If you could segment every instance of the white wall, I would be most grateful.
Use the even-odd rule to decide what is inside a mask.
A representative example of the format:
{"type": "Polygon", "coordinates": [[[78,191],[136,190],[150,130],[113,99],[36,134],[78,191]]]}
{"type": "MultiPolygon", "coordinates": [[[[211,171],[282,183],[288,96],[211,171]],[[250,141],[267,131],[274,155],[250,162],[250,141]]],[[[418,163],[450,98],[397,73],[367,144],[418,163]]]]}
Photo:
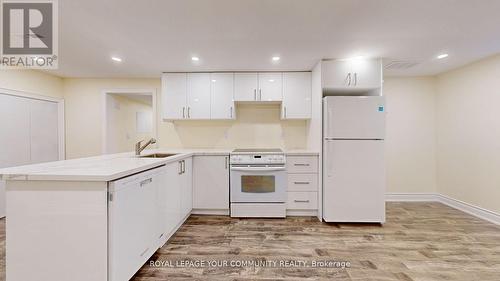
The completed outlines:
{"type": "Polygon", "coordinates": [[[500,54],[441,75],[437,76],[437,153],[438,191],[445,195],[495,212],[500,213],[500,54]]]}
{"type": "Polygon", "coordinates": [[[435,78],[429,77],[385,77],[384,82],[384,94],[386,98],[386,142],[387,192],[396,193],[433,193],[437,191],[436,178],[436,156],[435,99],[435,78]]]}

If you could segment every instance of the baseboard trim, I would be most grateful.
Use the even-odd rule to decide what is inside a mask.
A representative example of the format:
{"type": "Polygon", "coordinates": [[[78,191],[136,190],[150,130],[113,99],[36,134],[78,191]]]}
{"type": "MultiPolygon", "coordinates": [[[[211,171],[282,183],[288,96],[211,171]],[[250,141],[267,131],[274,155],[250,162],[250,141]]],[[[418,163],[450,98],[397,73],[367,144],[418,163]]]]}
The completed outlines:
{"type": "Polygon", "coordinates": [[[438,198],[437,198],[435,193],[386,193],[386,202],[433,202],[438,201],[438,198]]]}
{"type": "Polygon", "coordinates": [[[230,214],[229,209],[193,209],[191,212],[191,214],[196,215],[228,215],[230,214]]]}
{"type": "Polygon", "coordinates": [[[474,216],[481,219],[488,221],[495,224],[500,225],[500,214],[465,202],[456,199],[440,194],[436,194],[438,201],[446,205],[464,212],[474,216]]]}
{"type": "Polygon", "coordinates": [[[469,203],[464,202],[441,194],[435,193],[386,193],[386,202],[439,202],[453,208],[464,212],[474,216],[481,219],[488,221],[497,225],[500,225],[500,214],[474,205],[469,203]]]}

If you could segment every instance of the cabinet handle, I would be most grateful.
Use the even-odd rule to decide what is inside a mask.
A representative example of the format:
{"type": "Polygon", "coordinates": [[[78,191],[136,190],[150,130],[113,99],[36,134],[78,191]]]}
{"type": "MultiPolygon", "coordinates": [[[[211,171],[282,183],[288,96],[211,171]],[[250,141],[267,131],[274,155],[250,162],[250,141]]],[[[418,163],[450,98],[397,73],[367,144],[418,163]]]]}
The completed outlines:
{"type": "Polygon", "coordinates": [[[190,107],[188,107],[187,115],[189,119],[190,117],[191,119],[190,115],[190,107]]]}
{"type": "Polygon", "coordinates": [[[354,73],[354,84],[356,87],[357,83],[357,73],[354,73]]]}
{"type": "Polygon", "coordinates": [[[225,160],[225,168],[227,171],[228,167],[228,158],[226,155],[225,160]]]}
{"type": "Polygon", "coordinates": [[[254,89],[254,99],[256,102],[257,98],[257,91],[258,90],[254,89]]]}
{"type": "Polygon", "coordinates": [[[179,175],[182,174],[182,161],[177,162],[179,163],[179,172],[178,173],[179,175]]]}
{"type": "Polygon", "coordinates": [[[230,110],[230,118],[233,118],[233,108],[231,105],[230,110]]]}
{"type": "Polygon", "coordinates": [[[262,89],[259,89],[259,101],[263,100],[262,99],[262,89]]]}
{"type": "Polygon", "coordinates": [[[299,203],[308,203],[311,201],[309,200],[294,200],[294,202],[299,203]]]}
{"type": "Polygon", "coordinates": [[[300,185],[301,184],[306,185],[310,184],[310,182],[294,182],[294,184],[300,185]]]}
{"type": "Polygon", "coordinates": [[[182,172],[180,173],[184,174],[185,172],[185,160],[182,160],[181,162],[182,172]]]}
{"type": "Polygon", "coordinates": [[[310,166],[310,164],[304,163],[295,163],[294,166],[310,166]]]}
{"type": "Polygon", "coordinates": [[[347,78],[348,82],[348,86],[352,85],[351,84],[351,73],[348,73],[347,78]]]}
{"type": "Polygon", "coordinates": [[[146,185],[152,182],[152,178],[150,178],[145,180],[144,180],[140,182],[140,186],[143,187],[141,186],[146,185]]]}
{"type": "Polygon", "coordinates": [[[183,107],[182,110],[182,117],[185,118],[185,107],[183,107]]]}
{"type": "Polygon", "coordinates": [[[287,116],[287,109],[285,105],[284,110],[284,118],[288,117],[287,116]]]}

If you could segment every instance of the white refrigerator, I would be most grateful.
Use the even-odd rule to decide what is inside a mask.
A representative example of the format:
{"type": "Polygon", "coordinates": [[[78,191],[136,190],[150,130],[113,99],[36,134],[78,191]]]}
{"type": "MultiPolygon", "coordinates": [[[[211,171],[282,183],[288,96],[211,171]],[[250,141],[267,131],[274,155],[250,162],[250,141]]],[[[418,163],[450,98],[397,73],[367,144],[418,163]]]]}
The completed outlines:
{"type": "Polygon", "coordinates": [[[326,222],[352,222],[385,223],[385,174],[384,151],[385,119],[385,101],[383,96],[330,96],[324,98],[323,103],[323,218],[326,222]]]}

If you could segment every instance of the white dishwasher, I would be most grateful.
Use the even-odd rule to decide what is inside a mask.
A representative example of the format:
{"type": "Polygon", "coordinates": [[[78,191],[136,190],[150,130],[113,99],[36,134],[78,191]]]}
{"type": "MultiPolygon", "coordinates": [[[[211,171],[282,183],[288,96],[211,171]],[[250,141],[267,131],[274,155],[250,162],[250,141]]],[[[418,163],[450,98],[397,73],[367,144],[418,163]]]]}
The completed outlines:
{"type": "Polygon", "coordinates": [[[113,281],[120,281],[129,280],[155,252],[158,248],[158,226],[157,197],[160,175],[165,171],[163,166],[114,181],[109,183],[108,218],[108,243],[109,257],[108,280],[113,281]]]}

